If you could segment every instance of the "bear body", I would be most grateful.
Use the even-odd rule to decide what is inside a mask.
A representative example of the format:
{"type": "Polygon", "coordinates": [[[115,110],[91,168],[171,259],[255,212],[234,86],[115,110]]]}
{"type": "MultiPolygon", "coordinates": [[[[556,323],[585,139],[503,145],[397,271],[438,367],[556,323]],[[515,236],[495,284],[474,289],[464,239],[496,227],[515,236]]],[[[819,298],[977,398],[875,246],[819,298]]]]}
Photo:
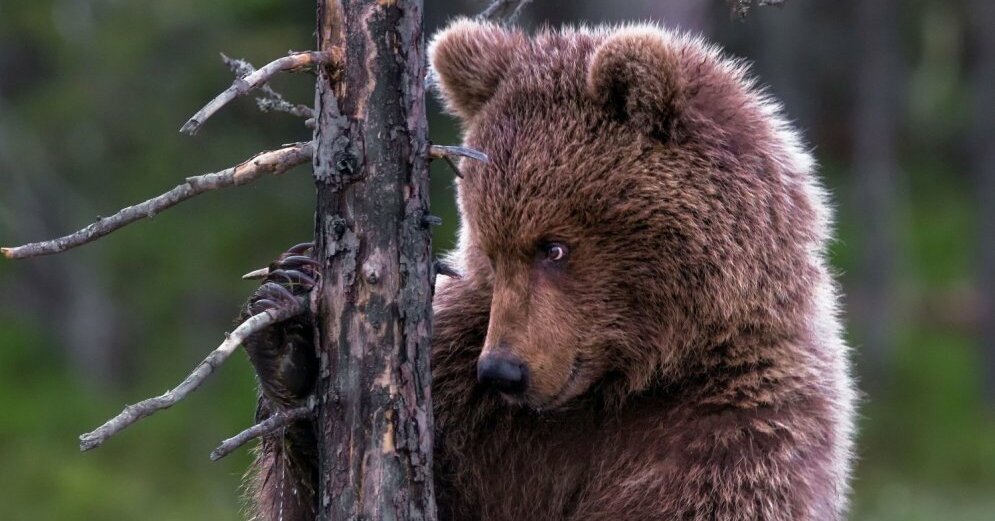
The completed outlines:
{"type": "MultiPolygon", "coordinates": [[[[483,22],[457,20],[435,38],[429,50],[435,78],[446,108],[462,121],[466,145],[487,153],[488,163],[464,161],[458,191],[461,225],[458,247],[447,260],[462,276],[438,281],[434,303],[432,391],[436,422],[435,479],[441,521],[612,520],[836,520],[844,518],[847,501],[854,396],[836,310],[836,290],[823,256],[831,226],[824,196],[814,176],[813,162],[774,104],[753,85],[742,65],[695,38],[650,26],[542,32],[535,36],[483,22]]],[[[275,480],[265,479],[275,460],[300,451],[285,443],[260,455],[260,513],[272,516],[275,480]]],[[[307,481],[308,471],[292,479],[307,481]]]]}
{"type": "Polygon", "coordinates": [[[458,20],[434,40],[430,54],[444,103],[463,123],[467,145],[489,154],[488,164],[464,162],[458,194],[463,225],[458,250],[450,259],[464,277],[441,283],[436,298],[433,396],[436,401],[440,509],[446,519],[540,519],[829,520],[842,518],[846,503],[853,393],[835,311],[835,289],[822,256],[828,234],[828,213],[809,158],[772,103],[755,88],[742,66],[695,38],[647,26],[603,30],[547,32],[530,39],[518,31],[458,20]],[[529,390],[513,398],[487,391],[471,378],[483,355],[507,352],[530,368],[529,390]],[[543,248],[552,243],[570,248],[566,262],[551,263],[543,248]]]}

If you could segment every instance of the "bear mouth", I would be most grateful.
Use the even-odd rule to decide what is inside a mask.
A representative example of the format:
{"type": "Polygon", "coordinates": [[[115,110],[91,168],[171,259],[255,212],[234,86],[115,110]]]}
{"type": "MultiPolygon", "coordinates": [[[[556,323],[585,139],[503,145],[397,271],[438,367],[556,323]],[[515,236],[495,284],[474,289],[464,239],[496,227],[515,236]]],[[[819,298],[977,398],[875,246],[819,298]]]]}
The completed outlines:
{"type": "Polygon", "coordinates": [[[560,407],[574,397],[572,391],[581,373],[581,363],[575,359],[571,367],[570,373],[567,379],[558,392],[546,401],[532,408],[539,412],[544,411],[554,410],[560,407]]]}

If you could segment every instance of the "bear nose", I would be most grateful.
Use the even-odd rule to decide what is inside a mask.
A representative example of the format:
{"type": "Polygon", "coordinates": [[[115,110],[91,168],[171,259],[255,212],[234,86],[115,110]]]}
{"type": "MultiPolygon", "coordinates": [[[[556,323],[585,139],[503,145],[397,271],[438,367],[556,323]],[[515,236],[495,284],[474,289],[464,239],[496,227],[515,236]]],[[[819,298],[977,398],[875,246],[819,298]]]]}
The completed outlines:
{"type": "Polygon", "coordinates": [[[510,394],[522,394],[528,387],[528,367],[512,354],[498,354],[482,355],[477,364],[477,379],[480,384],[489,386],[503,393],[510,394]]]}

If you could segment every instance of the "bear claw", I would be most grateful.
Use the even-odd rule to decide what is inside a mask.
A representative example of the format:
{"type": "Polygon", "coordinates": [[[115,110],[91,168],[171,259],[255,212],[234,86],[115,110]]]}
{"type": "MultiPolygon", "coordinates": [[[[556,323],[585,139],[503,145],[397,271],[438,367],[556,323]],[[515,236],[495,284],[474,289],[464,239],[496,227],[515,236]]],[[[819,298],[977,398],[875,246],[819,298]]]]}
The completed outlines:
{"type": "Polygon", "coordinates": [[[300,255],[314,248],[314,242],[304,242],[291,247],[286,251],[285,255],[288,254],[300,255]]]}
{"type": "MultiPolygon", "coordinates": [[[[298,296],[308,294],[315,285],[319,275],[317,268],[322,264],[304,254],[313,248],[313,243],[309,242],[296,245],[290,248],[273,262],[265,272],[261,286],[256,290],[249,304],[249,311],[255,314],[284,305],[292,304],[298,296]]],[[[263,270],[257,270],[262,274],[263,270]]]]}
{"type": "MultiPolygon", "coordinates": [[[[254,334],[244,341],[244,347],[256,372],[264,398],[283,407],[295,405],[309,393],[316,375],[313,342],[313,317],[306,311],[254,334]]],[[[313,247],[313,243],[302,243],[291,248],[282,254],[265,269],[255,271],[263,280],[244,308],[243,317],[248,314],[254,315],[297,307],[302,298],[307,296],[314,287],[320,275],[318,267],[322,264],[306,255],[313,247]]]]}
{"type": "Polygon", "coordinates": [[[315,268],[321,266],[321,263],[311,257],[300,255],[292,255],[285,258],[280,262],[283,268],[297,268],[305,266],[309,266],[315,268]]]}

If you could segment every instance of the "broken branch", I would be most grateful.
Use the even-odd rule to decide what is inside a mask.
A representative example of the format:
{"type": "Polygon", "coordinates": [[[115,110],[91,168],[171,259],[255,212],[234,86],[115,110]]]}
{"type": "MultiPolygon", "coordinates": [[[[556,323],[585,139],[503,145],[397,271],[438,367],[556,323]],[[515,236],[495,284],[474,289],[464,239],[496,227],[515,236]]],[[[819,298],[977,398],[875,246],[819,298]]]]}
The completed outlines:
{"type": "MultiPolygon", "coordinates": [[[[256,98],[257,105],[262,112],[277,111],[284,112],[306,119],[314,118],[314,112],[312,108],[301,104],[295,104],[288,101],[278,92],[273,89],[267,82],[258,87],[264,96],[256,98]]],[[[243,78],[256,72],[257,68],[245,59],[233,59],[221,52],[222,60],[237,77],[243,78]]]]}
{"type": "Polygon", "coordinates": [[[309,404],[292,409],[280,411],[275,413],[265,420],[253,426],[226,440],[210,453],[210,460],[216,461],[226,456],[253,439],[269,435],[276,431],[313,415],[312,408],[309,404]]]}
{"type": "Polygon", "coordinates": [[[249,318],[228,335],[219,347],[210,353],[193,371],[186,379],[173,389],[161,395],[125,407],[122,412],[93,431],[80,436],[80,450],[84,452],[100,446],[108,439],[127,427],[160,410],[168,408],[177,403],[202,385],[205,380],[222,364],[247,337],[272,325],[304,313],[308,307],[305,298],[297,297],[291,305],[268,309],[249,318]]]}
{"type": "Polygon", "coordinates": [[[11,259],[25,258],[58,253],[96,240],[128,224],[147,217],[151,218],[160,212],[190,198],[205,192],[249,183],[267,174],[278,175],[294,167],[311,161],[313,154],[313,143],[297,143],[280,149],[261,153],[238,165],[221,171],[187,178],[185,182],[165,193],[141,203],[122,209],[111,217],[101,218],[83,229],[61,238],[13,247],[0,248],[0,253],[11,259]]]}
{"type": "Polygon", "coordinates": [[[454,172],[457,177],[462,178],[464,177],[452,157],[465,157],[486,163],[489,161],[488,155],[480,151],[466,147],[456,146],[430,145],[429,154],[430,159],[443,159],[454,172]]]}
{"type": "Polygon", "coordinates": [[[450,157],[465,157],[486,163],[490,160],[485,153],[468,147],[456,146],[431,145],[429,152],[430,158],[434,159],[450,157]]]}
{"type": "Polygon", "coordinates": [[[305,119],[305,121],[313,119],[314,114],[313,109],[304,105],[291,103],[287,101],[278,93],[270,89],[266,97],[260,97],[256,99],[257,106],[261,112],[284,112],[305,119]]]}
{"type": "Polygon", "coordinates": [[[433,265],[435,273],[438,275],[442,275],[451,278],[457,279],[461,278],[461,274],[447,262],[440,260],[436,260],[433,265]]]}
{"type": "Polygon", "coordinates": [[[236,78],[230,87],[221,93],[196,113],[181,127],[180,132],[191,135],[195,134],[202,124],[215,113],[235,98],[248,93],[264,84],[279,72],[292,71],[333,62],[331,54],[315,51],[292,53],[287,56],[280,58],[245,76],[236,78]]]}

